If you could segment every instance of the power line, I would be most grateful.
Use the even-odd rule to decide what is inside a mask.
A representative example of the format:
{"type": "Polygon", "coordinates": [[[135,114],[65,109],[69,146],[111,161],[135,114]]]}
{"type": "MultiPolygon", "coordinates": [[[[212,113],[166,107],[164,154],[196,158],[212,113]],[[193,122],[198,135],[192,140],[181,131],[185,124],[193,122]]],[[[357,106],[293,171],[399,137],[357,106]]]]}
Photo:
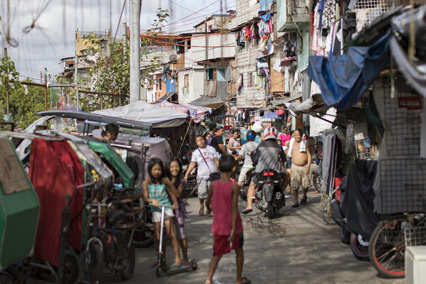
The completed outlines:
{"type": "Polygon", "coordinates": [[[235,47],[235,45],[231,45],[213,46],[201,46],[189,45],[181,44],[166,42],[167,41],[152,40],[153,43],[158,42],[158,43],[162,43],[166,45],[180,46],[187,47],[194,47],[207,48],[211,48],[228,47],[235,47]]]}
{"type": "Polygon", "coordinates": [[[119,20],[117,26],[113,41],[113,45],[115,42],[115,41],[117,34],[120,24],[124,9],[125,8],[126,0],[124,0],[123,6],[121,12],[119,20]]]}
{"type": "Polygon", "coordinates": [[[207,6],[195,12],[184,17],[179,20],[173,22],[167,25],[169,25],[174,24],[183,20],[201,11],[206,9],[207,8],[220,1],[222,0],[217,0],[207,6]]]}

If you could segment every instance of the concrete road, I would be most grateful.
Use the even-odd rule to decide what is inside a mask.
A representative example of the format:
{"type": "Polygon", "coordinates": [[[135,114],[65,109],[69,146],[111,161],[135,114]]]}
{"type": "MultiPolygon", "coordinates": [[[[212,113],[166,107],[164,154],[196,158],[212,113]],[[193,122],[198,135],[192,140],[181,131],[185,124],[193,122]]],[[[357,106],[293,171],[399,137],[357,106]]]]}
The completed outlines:
{"type": "MultiPolygon", "coordinates": [[[[326,225],[320,215],[320,194],[309,193],[308,204],[295,209],[291,208],[292,199],[287,199],[287,206],[281,210],[275,219],[269,220],[255,208],[252,213],[246,215],[242,214],[245,240],[244,244],[245,262],[243,275],[251,279],[253,283],[366,283],[405,283],[404,279],[393,280],[380,278],[370,262],[357,260],[353,255],[349,246],[341,243],[339,236],[339,228],[335,225],[326,225]]],[[[134,279],[124,282],[129,284],[136,283],[204,283],[208,270],[209,261],[212,254],[212,236],[210,232],[212,221],[212,217],[198,216],[198,198],[188,198],[188,216],[185,227],[189,248],[189,256],[198,260],[198,271],[158,278],[150,267],[156,258],[154,247],[137,249],[137,255],[134,279]]],[[[223,257],[215,276],[215,284],[235,283],[235,253],[231,252],[223,257]]],[[[105,275],[101,283],[121,283],[120,277],[105,275]]],[[[168,262],[173,261],[172,250],[169,245],[167,256],[168,262]]],[[[245,202],[239,202],[240,212],[245,206],[245,202]]]]}

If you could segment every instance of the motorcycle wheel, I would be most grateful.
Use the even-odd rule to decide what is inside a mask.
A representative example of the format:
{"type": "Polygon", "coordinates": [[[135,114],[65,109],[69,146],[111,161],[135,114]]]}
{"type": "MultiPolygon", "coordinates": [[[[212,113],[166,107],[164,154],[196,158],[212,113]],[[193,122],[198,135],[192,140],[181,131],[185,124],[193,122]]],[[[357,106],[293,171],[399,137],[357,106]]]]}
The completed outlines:
{"type": "Polygon", "coordinates": [[[267,215],[268,219],[272,219],[274,216],[274,209],[271,202],[268,202],[267,207],[267,215]]]}
{"type": "Polygon", "coordinates": [[[240,192],[240,196],[241,200],[245,200],[243,201],[247,200],[247,193],[249,185],[247,185],[243,184],[241,189],[240,192]]]}
{"type": "Polygon", "coordinates": [[[358,260],[367,261],[369,260],[368,247],[369,249],[369,241],[358,234],[354,234],[352,233],[350,237],[350,243],[351,249],[354,255],[358,260]]]}
{"type": "Polygon", "coordinates": [[[409,223],[408,219],[403,215],[392,220],[388,220],[377,226],[370,239],[369,254],[371,262],[378,273],[387,278],[401,278],[405,277],[405,245],[404,226],[409,223]]]}
{"type": "Polygon", "coordinates": [[[135,248],[133,242],[130,247],[126,249],[126,254],[123,260],[123,269],[121,272],[121,279],[124,280],[128,280],[132,278],[133,278],[135,266],[135,248]]]}
{"type": "Polygon", "coordinates": [[[345,244],[350,244],[350,241],[351,233],[346,230],[345,228],[341,227],[340,228],[340,238],[342,243],[345,244]]]}

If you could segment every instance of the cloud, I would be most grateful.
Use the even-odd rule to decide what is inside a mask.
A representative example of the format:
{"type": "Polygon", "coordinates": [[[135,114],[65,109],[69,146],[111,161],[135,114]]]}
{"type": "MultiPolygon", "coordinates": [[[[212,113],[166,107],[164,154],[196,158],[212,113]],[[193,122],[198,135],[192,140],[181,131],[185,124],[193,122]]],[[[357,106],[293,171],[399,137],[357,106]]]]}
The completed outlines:
{"type": "MultiPolygon", "coordinates": [[[[104,31],[111,28],[114,35],[124,0],[11,0],[10,18],[9,22],[6,17],[7,13],[5,1],[0,1],[1,29],[0,39],[3,47],[8,47],[8,54],[15,63],[18,71],[23,75],[38,78],[40,71],[47,67],[50,73],[54,75],[62,72],[62,66],[58,64],[61,58],[75,56],[75,31],[104,31]],[[11,36],[18,41],[19,45],[15,48],[6,43],[5,36],[8,27],[10,28],[11,36]],[[25,34],[24,29],[32,24],[35,18],[35,26],[25,34]],[[41,9],[47,4],[47,9],[41,9]]],[[[141,23],[141,30],[149,29],[155,17],[157,9],[160,5],[164,9],[169,9],[171,15],[167,22],[172,22],[191,14],[196,11],[214,2],[214,0],[164,0],[158,1],[142,0],[141,23]],[[186,8],[178,7],[174,2],[186,8]]],[[[205,14],[211,13],[219,9],[220,1],[197,14],[191,15],[189,19],[205,14]]],[[[130,23],[130,15],[129,6],[131,1],[127,0],[121,22],[130,23]]],[[[234,0],[220,0],[229,4],[234,0]]],[[[184,29],[191,29],[193,25],[189,25],[184,29]]]]}

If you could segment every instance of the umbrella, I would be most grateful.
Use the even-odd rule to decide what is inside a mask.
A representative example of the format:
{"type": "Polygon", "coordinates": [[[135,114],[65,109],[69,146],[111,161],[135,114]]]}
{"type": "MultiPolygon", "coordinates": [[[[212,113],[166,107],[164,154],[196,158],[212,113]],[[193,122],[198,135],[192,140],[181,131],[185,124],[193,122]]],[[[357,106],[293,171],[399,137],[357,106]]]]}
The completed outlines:
{"type": "Polygon", "coordinates": [[[262,117],[262,119],[281,119],[281,116],[278,115],[274,112],[269,112],[265,114],[262,117]]]}

